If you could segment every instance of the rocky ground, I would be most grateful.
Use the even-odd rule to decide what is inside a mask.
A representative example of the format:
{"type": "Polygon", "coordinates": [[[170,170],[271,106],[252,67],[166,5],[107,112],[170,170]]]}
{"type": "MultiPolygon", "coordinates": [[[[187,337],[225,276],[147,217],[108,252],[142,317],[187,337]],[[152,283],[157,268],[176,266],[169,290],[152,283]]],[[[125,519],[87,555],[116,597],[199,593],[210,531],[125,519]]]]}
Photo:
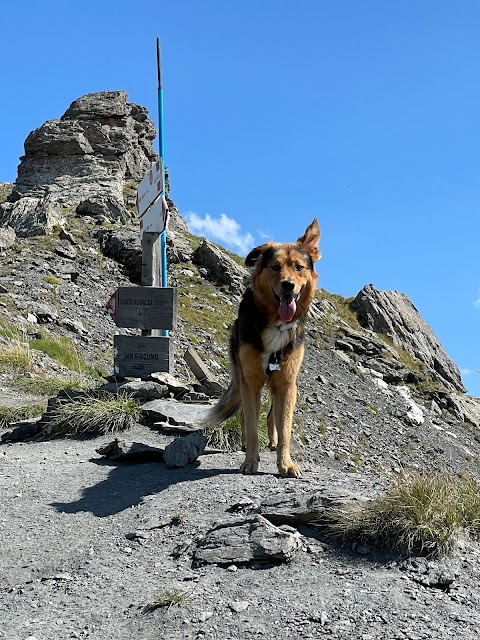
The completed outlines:
{"type": "MultiPolygon", "coordinates": [[[[243,455],[207,447],[196,461],[180,468],[168,468],[163,460],[127,462],[109,459],[97,451],[113,438],[43,441],[5,436],[17,427],[9,412],[44,404],[48,397],[24,383],[52,377],[69,382],[75,372],[35,347],[30,350],[31,364],[27,371],[10,370],[3,361],[0,382],[1,585],[0,636],[9,640],[201,638],[314,638],[326,636],[368,640],[375,638],[477,638],[479,597],[477,583],[479,548],[475,542],[463,542],[453,556],[443,560],[395,557],[365,545],[336,546],[304,516],[312,506],[343,500],[360,500],[381,494],[405,470],[467,472],[479,478],[480,442],[480,401],[465,396],[458,371],[405,295],[378,291],[370,284],[352,302],[320,290],[310,319],[294,424],[294,457],[303,467],[302,479],[280,479],[272,452],[262,452],[260,472],[252,477],[237,473],[243,455]]],[[[118,286],[140,283],[141,249],[132,204],[132,185],[151,158],[152,127],[141,108],[128,104],[122,92],[108,92],[75,102],[62,120],[47,124],[29,137],[17,185],[1,185],[0,215],[0,354],[20,341],[11,328],[20,329],[22,343],[32,345],[43,332],[70,340],[83,364],[83,381],[97,388],[113,370],[112,341],[116,328],[104,306],[118,286]],[[99,182],[88,178],[89,189],[78,189],[88,167],[102,176],[100,189],[88,197],[99,182]],[[66,154],[72,180],[62,175],[66,154]]],[[[168,240],[169,282],[179,290],[178,319],[174,332],[175,376],[183,385],[182,393],[167,388],[163,401],[171,411],[192,412],[192,400],[214,402],[199,386],[183,355],[194,347],[220,385],[228,380],[228,333],[247,274],[237,257],[189,233],[170,199],[172,219],[168,240]]],[[[127,440],[163,449],[177,438],[174,419],[145,410],[140,423],[122,436],[127,440]]]]}
{"type": "MultiPolygon", "coordinates": [[[[290,499],[320,492],[349,490],[368,497],[379,486],[378,480],[363,474],[351,474],[319,464],[304,464],[304,479],[288,480],[278,478],[272,453],[262,454],[262,472],[252,477],[237,474],[242,455],[207,451],[196,465],[168,470],[163,463],[127,464],[108,462],[95,451],[105,438],[87,441],[56,441],[3,446],[1,462],[2,507],[1,526],[2,621],[0,636],[10,640],[86,638],[239,638],[244,637],[289,638],[345,637],[358,639],[385,638],[478,638],[478,546],[467,546],[446,562],[429,562],[421,558],[408,561],[382,555],[370,548],[343,549],[328,544],[315,529],[299,526],[299,548],[290,562],[251,561],[196,565],[192,562],[196,548],[216,521],[237,521],[260,510],[266,498],[290,499]],[[168,602],[175,597],[179,602],[156,608],[148,606],[163,597],[168,602]],[[445,591],[445,575],[452,585],[445,591]]],[[[128,435],[135,440],[162,446],[163,438],[140,428],[128,435]]]]}

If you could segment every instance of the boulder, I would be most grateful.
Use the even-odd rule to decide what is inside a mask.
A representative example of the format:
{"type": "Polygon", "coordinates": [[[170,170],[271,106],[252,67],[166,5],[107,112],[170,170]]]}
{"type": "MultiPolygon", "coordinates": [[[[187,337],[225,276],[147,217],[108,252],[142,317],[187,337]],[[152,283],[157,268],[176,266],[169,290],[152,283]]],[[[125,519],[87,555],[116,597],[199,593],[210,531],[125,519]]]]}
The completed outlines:
{"type": "Polygon", "coordinates": [[[129,442],[116,438],[115,440],[96,449],[96,452],[109,459],[123,462],[142,463],[148,463],[163,460],[163,449],[136,442],[129,442]]]}
{"type": "Polygon", "coordinates": [[[205,563],[226,565],[246,563],[253,561],[265,561],[288,562],[292,561],[301,545],[301,539],[299,534],[292,530],[285,530],[275,526],[260,515],[237,517],[217,523],[198,544],[194,557],[195,563],[205,563]]]}
{"type": "MultiPolygon", "coordinates": [[[[197,423],[201,423],[208,413],[210,406],[205,406],[179,402],[172,400],[152,400],[142,405],[142,410],[149,418],[155,422],[164,422],[171,425],[194,425],[197,423]]],[[[197,430],[200,430],[200,425],[197,430]]]]}
{"type": "Polygon", "coordinates": [[[372,284],[368,284],[360,291],[352,303],[352,307],[356,312],[362,325],[391,339],[394,345],[403,348],[424,364],[434,380],[441,382],[447,389],[465,392],[458,367],[448,356],[433,332],[406,295],[395,291],[378,291],[372,284]]]}
{"type": "Polygon", "coordinates": [[[163,458],[168,468],[178,468],[183,467],[195,461],[202,453],[207,443],[207,438],[203,435],[199,433],[189,433],[191,434],[177,438],[166,447],[163,453],[163,458]]]}

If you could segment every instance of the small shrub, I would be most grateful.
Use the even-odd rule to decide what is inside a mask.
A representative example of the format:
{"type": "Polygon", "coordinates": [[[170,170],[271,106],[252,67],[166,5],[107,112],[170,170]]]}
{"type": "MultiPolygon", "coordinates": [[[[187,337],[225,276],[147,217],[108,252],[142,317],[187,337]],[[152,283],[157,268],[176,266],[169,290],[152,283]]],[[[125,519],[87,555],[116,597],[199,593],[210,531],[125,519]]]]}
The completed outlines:
{"type": "Polygon", "coordinates": [[[327,512],[320,526],[330,538],[341,543],[354,542],[366,543],[385,548],[407,555],[425,555],[431,557],[443,556],[451,552],[462,538],[471,537],[476,538],[480,537],[480,485],[475,479],[469,476],[458,478],[449,474],[427,475],[413,473],[400,478],[388,493],[364,504],[340,510],[332,510],[327,512]]]}
{"type": "Polygon", "coordinates": [[[159,608],[170,608],[173,606],[181,606],[185,605],[188,600],[188,596],[184,592],[177,590],[171,590],[163,593],[158,596],[152,601],[145,606],[144,611],[147,612],[151,612],[159,608]]]}
{"type": "Polygon", "coordinates": [[[61,283],[61,279],[56,276],[50,274],[45,277],[45,280],[48,284],[53,285],[57,285],[61,283]]]}
{"type": "Polygon", "coordinates": [[[113,395],[105,393],[89,393],[62,403],[54,413],[52,418],[47,424],[42,435],[50,438],[95,436],[124,431],[134,426],[140,416],[141,410],[140,405],[127,395],[113,395]]]}
{"type": "Polygon", "coordinates": [[[185,514],[179,513],[175,513],[177,514],[172,515],[169,524],[172,526],[178,526],[186,522],[187,518],[185,514]]]}

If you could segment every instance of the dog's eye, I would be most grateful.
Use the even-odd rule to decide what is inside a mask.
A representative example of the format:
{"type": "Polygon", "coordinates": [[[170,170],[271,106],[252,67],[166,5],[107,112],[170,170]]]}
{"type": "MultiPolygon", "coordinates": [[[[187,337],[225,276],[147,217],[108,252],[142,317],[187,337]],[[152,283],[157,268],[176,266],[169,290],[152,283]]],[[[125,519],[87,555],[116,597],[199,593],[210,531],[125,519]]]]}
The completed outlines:
{"type": "Polygon", "coordinates": [[[296,271],[302,271],[305,267],[303,265],[299,264],[295,264],[295,267],[296,271]]]}
{"type": "Polygon", "coordinates": [[[271,264],[271,269],[275,271],[280,271],[281,267],[281,265],[277,264],[273,264],[272,266],[271,264]]]}

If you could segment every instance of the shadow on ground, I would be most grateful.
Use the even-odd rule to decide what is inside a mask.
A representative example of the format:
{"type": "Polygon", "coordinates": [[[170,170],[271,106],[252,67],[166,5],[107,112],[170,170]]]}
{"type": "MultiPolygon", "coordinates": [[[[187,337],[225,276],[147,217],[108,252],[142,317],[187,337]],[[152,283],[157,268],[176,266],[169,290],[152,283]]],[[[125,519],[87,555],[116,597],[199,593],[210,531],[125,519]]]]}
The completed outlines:
{"type": "Polygon", "coordinates": [[[140,504],[146,496],[160,493],[172,485],[180,482],[200,480],[219,475],[238,474],[238,469],[203,469],[193,465],[177,469],[169,469],[162,463],[137,464],[115,463],[108,461],[93,459],[93,463],[114,467],[106,479],[90,487],[84,489],[81,498],[69,503],[50,503],[57,511],[65,513],[89,512],[98,517],[106,517],[140,504]]]}

